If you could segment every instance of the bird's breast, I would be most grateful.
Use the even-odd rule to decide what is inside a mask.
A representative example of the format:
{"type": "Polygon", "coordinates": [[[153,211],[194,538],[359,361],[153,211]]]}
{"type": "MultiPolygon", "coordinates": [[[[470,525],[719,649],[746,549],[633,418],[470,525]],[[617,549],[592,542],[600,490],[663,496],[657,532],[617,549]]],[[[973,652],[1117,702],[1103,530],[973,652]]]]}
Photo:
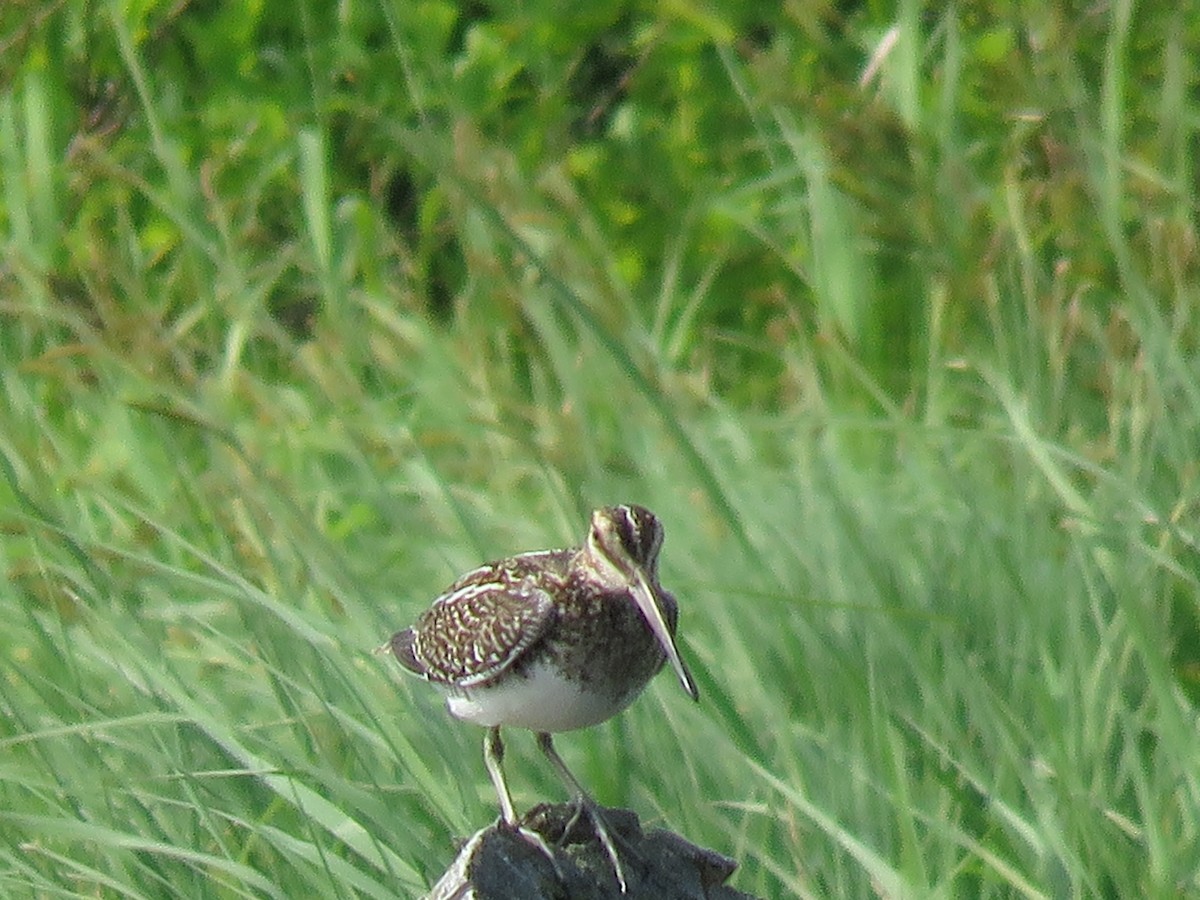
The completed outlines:
{"type": "Polygon", "coordinates": [[[641,688],[614,693],[568,676],[548,659],[540,658],[516,673],[512,673],[492,684],[466,689],[450,689],[447,701],[448,710],[458,718],[483,726],[512,726],[553,733],[589,727],[609,719],[627,707],[637,695],[641,688]]]}

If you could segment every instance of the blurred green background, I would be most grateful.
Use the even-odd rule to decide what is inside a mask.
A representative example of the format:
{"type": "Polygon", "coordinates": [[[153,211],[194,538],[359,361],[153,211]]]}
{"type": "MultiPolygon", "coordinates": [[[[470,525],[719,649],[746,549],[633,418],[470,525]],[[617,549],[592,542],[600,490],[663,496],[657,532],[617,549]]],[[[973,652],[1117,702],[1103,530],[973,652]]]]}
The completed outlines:
{"type": "MultiPolygon", "coordinates": [[[[762,897],[1200,897],[1200,604],[1196,598],[1200,388],[1197,210],[1200,17],[1162,3],[605,3],[567,11],[560,4],[366,0],[325,4],[18,0],[0,7],[0,894],[14,897],[384,897],[420,895],[451,861],[455,841],[496,816],[476,728],[450,719],[434,691],[373,651],[462,571],[500,555],[579,542],[590,508],[620,500],[647,504],[666,524],[662,580],[681,600],[683,649],[701,685],[695,708],[666,676],[618,719],[557,743],[594,795],[740,860],[733,884],[762,897]]],[[[507,769],[520,809],[563,793],[527,735],[511,734],[507,769]]]]}

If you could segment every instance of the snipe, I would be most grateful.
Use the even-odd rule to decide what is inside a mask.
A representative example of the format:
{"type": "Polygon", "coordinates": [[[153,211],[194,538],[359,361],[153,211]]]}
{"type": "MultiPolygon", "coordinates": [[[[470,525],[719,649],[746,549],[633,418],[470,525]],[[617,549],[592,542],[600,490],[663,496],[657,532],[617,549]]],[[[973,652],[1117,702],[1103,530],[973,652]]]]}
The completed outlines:
{"type": "Polygon", "coordinates": [[[505,822],[516,828],[518,821],[502,769],[501,726],[516,726],[536,731],[539,746],[575,797],[581,811],[587,810],[624,891],[626,887],[625,872],[598,807],[565,765],[553,746],[551,734],[595,725],[626,709],[668,659],[686,692],[696,701],[699,692],[673,641],[678,619],[678,603],[658,582],[657,563],[664,532],[658,518],[641,506],[621,505],[595,510],[586,539],[580,548],[525,553],[472,570],[450,586],[412,626],[393,635],[389,646],[401,665],[445,690],[449,711],[456,717],[487,727],[483,753],[505,822]]]}

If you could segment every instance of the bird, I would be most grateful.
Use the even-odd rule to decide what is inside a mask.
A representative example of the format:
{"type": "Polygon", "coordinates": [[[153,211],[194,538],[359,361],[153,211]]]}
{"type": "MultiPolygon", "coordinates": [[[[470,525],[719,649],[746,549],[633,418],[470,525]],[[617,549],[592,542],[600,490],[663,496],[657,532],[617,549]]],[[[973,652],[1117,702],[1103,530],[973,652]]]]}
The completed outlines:
{"type": "Polygon", "coordinates": [[[658,561],[664,533],[660,520],[643,506],[623,503],[594,510],[584,542],[576,548],[528,552],[493,562],[466,573],[439,595],[413,625],[395,633],[387,645],[401,666],[443,690],[451,715],[486,728],[483,760],[498,797],[502,820],[550,852],[538,835],[521,830],[504,774],[501,726],[533,730],[538,746],[576,801],[576,817],[586,811],[614,869],[622,893],[627,887],[624,869],[600,809],[556,751],[551,735],[597,725],[627,708],[668,661],[689,698],[700,699],[696,684],[674,641],[679,615],[677,600],[659,584],[658,561]]]}

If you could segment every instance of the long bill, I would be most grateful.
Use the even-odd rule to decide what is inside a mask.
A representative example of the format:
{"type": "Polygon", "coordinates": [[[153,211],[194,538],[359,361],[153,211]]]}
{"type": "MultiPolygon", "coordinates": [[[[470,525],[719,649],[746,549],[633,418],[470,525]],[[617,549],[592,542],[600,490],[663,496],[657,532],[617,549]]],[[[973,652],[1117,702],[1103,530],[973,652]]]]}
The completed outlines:
{"type": "Polygon", "coordinates": [[[650,626],[653,633],[665,652],[684,689],[692,699],[698,701],[699,696],[697,687],[686,665],[679,654],[674,638],[666,622],[657,594],[650,588],[641,572],[635,572],[633,591],[634,599],[650,626]]]}

